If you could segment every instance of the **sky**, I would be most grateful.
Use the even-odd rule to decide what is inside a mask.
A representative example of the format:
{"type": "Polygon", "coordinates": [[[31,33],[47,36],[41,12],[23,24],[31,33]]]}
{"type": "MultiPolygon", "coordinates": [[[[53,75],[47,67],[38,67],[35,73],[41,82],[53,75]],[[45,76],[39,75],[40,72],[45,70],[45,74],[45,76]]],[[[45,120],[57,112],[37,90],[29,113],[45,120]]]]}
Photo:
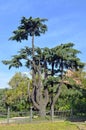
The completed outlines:
{"type": "Polygon", "coordinates": [[[0,88],[7,88],[9,87],[8,83],[12,77],[16,72],[28,72],[28,69],[24,67],[19,69],[11,68],[13,69],[9,70],[7,65],[6,67],[2,62],[2,60],[8,60],[12,58],[12,54],[13,55],[17,54],[18,50],[19,50],[25,46],[31,46],[31,40],[29,37],[28,41],[24,41],[21,43],[17,43],[16,41],[12,41],[8,40],[12,35],[12,32],[17,29],[17,28],[20,24],[20,20],[24,15],[27,19],[28,18],[31,16],[34,18],[38,17],[43,18],[47,18],[48,20],[46,23],[48,27],[48,30],[45,35],[41,35],[40,37],[36,37],[35,40],[35,46],[44,47],[54,47],[62,43],[64,44],[67,43],[71,42],[75,44],[74,48],[75,48],[81,51],[82,52],[79,56],[82,62],[86,62],[86,15],[86,0],[0,0],[0,19],[1,17],[0,24],[0,44],[1,42],[0,49],[0,88]]]}

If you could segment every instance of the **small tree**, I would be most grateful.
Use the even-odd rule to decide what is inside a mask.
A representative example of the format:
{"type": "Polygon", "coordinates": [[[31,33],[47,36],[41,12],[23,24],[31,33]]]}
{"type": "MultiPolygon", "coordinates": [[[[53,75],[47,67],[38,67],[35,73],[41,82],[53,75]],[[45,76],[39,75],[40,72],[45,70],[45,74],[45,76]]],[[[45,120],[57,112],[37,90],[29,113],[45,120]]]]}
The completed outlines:
{"type": "Polygon", "coordinates": [[[28,100],[28,91],[27,93],[28,89],[28,83],[30,82],[29,78],[25,75],[21,73],[16,73],[10,80],[9,82],[10,88],[5,91],[4,94],[4,101],[6,105],[6,106],[10,106],[12,110],[18,111],[16,110],[21,111],[26,109],[26,111],[29,107],[30,103],[28,100]]]}

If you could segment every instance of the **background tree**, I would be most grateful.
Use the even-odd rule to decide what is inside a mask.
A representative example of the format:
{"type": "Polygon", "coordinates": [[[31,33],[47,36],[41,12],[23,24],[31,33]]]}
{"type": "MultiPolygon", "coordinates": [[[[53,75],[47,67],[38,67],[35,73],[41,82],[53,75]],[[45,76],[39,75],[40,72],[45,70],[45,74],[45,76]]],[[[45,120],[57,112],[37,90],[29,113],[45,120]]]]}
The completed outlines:
{"type": "Polygon", "coordinates": [[[5,113],[6,111],[4,100],[4,94],[6,90],[7,89],[0,89],[0,113],[5,113]]]}
{"type": "Polygon", "coordinates": [[[24,109],[24,111],[28,109],[29,109],[30,103],[28,99],[28,84],[30,81],[28,77],[24,74],[20,73],[16,73],[11,79],[9,82],[10,88],[5,91],[4,94],[4,101],[6,106],[10,106],[12,110],[17,111],[23,111],[24,109]]]}

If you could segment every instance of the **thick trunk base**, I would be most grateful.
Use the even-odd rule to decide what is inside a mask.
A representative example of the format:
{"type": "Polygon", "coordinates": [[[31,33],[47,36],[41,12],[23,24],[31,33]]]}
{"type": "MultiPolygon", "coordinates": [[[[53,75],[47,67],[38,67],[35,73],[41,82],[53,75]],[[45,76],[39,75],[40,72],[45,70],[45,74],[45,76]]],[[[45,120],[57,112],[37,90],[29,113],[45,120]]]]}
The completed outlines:
{"type": "Polygon", "coordinates": [[[39,113],[40,117],[44,119],[46,116],[46,109],[47,108],[43,107],[39,110],[39,113]]]}

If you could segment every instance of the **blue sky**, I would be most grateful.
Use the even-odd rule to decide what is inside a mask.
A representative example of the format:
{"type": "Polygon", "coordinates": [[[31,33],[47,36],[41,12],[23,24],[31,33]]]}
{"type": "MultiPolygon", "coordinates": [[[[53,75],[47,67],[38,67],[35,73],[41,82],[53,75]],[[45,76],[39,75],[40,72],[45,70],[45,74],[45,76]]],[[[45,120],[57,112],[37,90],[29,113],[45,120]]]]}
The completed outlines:
{"type": "Polygon", "coordinates": [[[20,71],[23,72],[28,72],[27,68],[14,69],[9,70],[7,66],[3,65],[1,61],[4,59],[5,60],[10,59],[12,55],[17,54],[17,51],[21,48],[28,45],[31,46],[31,40],[30,38],[27,42],[25,41],[21,43],[18,43],[14,41],[10,41],[8,40],[11,35],[12,37],[12,33],[14,29],[15,31],[20,24],[20,21],[23,15],[24,16],[28,19],[31,15],[33,18],[38,17],[42,18],[46,18],[49,20],[46,23],[48,27],[48,30],[45,35],[42,35],[42,36],[35,39],[35,44],[36,46],[45,47],[45,46],[49,47],[53,47],[62,43],[65,43],[72,42],[75,44],[75,48],[81,51],[83,53],[79,55],[81,61],[86,62],[86,57],[85,59],[86,54],[86,50],[85,52],[86,46],[86,0],[0,0],[0,19],[1,17],[0,24],[0,44],[1,42],[0,49],[0,88],[4,88],[8,87],[8,83],[11,78],[15,73],[20,71]]]}

